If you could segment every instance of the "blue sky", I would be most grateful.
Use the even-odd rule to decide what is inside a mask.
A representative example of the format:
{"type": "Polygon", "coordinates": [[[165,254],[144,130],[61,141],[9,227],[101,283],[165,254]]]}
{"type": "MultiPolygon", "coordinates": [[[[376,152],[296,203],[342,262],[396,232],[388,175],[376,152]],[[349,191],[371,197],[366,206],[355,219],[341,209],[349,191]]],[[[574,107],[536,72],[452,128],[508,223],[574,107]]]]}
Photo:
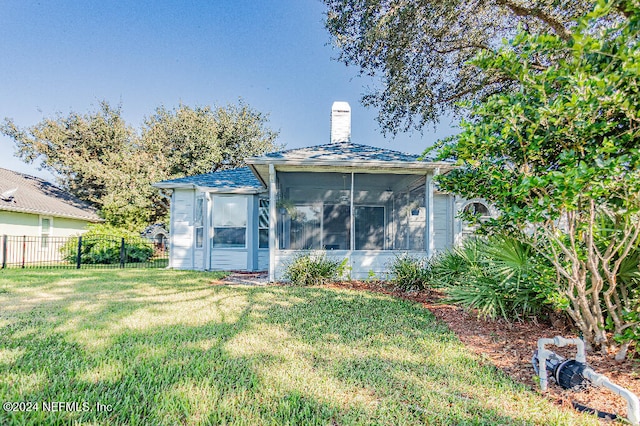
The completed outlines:
{"type": "MultiPolygon", "coordinates": [[[[418,153],[439,138],[455,132],[449,120],[443,120],[436,130],[428,127],[423,134],[400,135],[394,140],[384,138],[375,119],[377,112],[363,107],[359,101],[362,93],[375,82],[357,76],[359,71],[333,60],[339,53],[331,47],[329,36],[323,26],[324,5],[318,0],[272,0],[152,1],[48,1],[4,0],[0,14],[0,120],[10,116],[20,127],[29,126],[58,113],[65,115],[72,111],[83,113],[94,110],[100,100],[105,99],[113,105],[121,104],[125,120],[136,128],[161,104],[171,109],[181,103],[193,106],[234,104],[241,98],[254,108],[270,115],[270,127],[280,131],[279,142],[291,148],[328,143],[330,107],[334,100],[349,101],[352,109],[352,138],[353,142],[418,153]]],[[[47,174],[13,156],[14,146],[9,138],[0,135],[0,167],[51,178],[47,174]]]]}

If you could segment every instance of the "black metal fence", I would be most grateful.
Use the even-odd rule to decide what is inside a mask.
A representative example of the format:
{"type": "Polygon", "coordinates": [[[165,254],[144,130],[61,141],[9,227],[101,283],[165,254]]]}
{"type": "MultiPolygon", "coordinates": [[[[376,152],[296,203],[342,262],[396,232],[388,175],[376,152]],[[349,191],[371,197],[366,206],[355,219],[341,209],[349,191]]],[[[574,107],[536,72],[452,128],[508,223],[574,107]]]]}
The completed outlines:
{"type": "Polygon", "coordinates": [[[166,239],[124,238],[106,235],[76,236],[68,237],[34,236],[14,236],[2,235],[0,243],[0,260],[1,268],[25,268],[29,267],[50,268],[123,268],[127,267],[150,268],[159,268],[168,266],[168,245],[166,239]]]}

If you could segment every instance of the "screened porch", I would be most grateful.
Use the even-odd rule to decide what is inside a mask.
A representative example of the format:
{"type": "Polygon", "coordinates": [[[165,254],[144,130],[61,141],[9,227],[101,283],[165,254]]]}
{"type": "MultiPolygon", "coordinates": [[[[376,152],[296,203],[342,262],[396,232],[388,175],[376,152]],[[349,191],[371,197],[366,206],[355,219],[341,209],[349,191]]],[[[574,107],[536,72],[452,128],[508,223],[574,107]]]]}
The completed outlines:
{"type": "Polygon", "coordinates": [[[427,180],[426,175],[408,174],[317,172],[279,172],[277,174],[277,192],[275,218],[276,268],[281,269],[282,264],[301,250],[325,250],[330,257],[342,258],[349,257],[354,275],[367,275],[370,271],[381,273],[387,269],[387,263],[400,251],[420,252],[425,257],[428,251],[427,180]]]}
{"type": "Polygon", "coordinates": [[[425,250],[426,217],[425,194],[426,179],[424,175],[406,175],[347,173],[280,172],[278,176],[277,229],[277,248],[285,250],[403,250],[421,251],[425,250]]]}

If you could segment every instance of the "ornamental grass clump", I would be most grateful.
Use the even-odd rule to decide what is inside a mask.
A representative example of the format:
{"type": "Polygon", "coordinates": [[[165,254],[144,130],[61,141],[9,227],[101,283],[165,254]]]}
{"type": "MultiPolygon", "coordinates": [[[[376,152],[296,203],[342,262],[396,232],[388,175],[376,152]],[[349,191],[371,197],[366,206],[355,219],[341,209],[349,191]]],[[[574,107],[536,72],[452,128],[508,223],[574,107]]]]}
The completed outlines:
{"type": "Polygon", "coordinates": [[[392,281],[396,288],[403,291],[417,291],[425,289],[428,283],[428,272],[426,266],[426,259],[420,258],[404,254],[405,255],[396,256],[390,266],[390,271],[393,276],[392,281]]]}
{"type": "Polygon", "coordinates": [[[339,280],[342,276],[345,270],[347,260],[328,259],[324,253],[320,254],[312,253],[303,253],[295,257],[292,261],[287,264],[284,274],[284,279],[295,285],[301,286],[322,285],[339,280]]]}

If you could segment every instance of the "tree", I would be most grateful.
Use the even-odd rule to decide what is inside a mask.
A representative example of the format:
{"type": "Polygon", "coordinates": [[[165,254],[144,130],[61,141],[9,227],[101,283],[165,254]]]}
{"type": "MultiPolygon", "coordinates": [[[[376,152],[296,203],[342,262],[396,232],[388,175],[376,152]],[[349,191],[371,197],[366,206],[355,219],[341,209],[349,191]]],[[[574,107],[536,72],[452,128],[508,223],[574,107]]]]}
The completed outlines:
{"type": "Polygon", "coordinates": [[[80,199],[96,206],[109,224],[139,230],[148,224],[164,220],[168,209],[159,192],[150,185],[157,181],[241,166],[246,156],[261,154],[277,148],[275,141],[278,134],[267,127],[268,117],[242,103],[215,108],[207,107],[192,108],[182,105],[172,111],[160,106],[151,117],[146,119],[142,130],[138,133],[123,120],[120,107],[114,109],[106,102],[101,102],[97,111],[83,115],[72,112],[67,117],[59,114],[54,118],[48,118],[33,126],[21,130],[11,119],[5,119],[0,131],[14,140],[18,149],[17,155],[28,162],[40,161],[41,167],[54,173],[58,178],[58,184],[80,199]]]}
{"type": "Polygon", "coordinates": [[[160,162],[168,177],[178,177],[187,174],[196,174],[237,167],[244,165],[244,158],[276,149],[277,133],[267,128],[268,117],[240,101],[238,105],[229,105],[224,108],[199,107],[193,108],[181,104],[177,109],[169,110],[164,107],[157,108],[155,114],[145,120],[141,140],[143,150],[153,155],[160,162]]]}
{"type": "Polygon", "coordinates": [[[72,113],[65,117],[48,118],[28,129],[20,129],[10,119],[6,119],[0,131],[13,139],[17,147],[17,156],[30,163],[40,160],[40,167],[56,174],[59,178],[59,183],[77,197],[98,206],[108,191],[105,179],[108,175],[105,164],[110,168],[118,169],[110,164],[122,162],[119,155],[131,146],[136,134],[122,119],[120,108],[112,108],[107,102],[101,102],[98,111],[83,115],[72,113]]]}
{"type": "MultiPolygon", "coordinates": [[[[462,122],[462,134],[440,144],[439,159],[456,159],[461,167],[437,179],[441,188],[470,198],[481,197],[495,204],[501,213],[498,224],[506,228],[531,235],[540,252],[555,265],[558,284],[567,301],[566,309],[590,345],[606,349],[611,343],[605,329],[609,328],[617,335],[638,324],[627,319],[639,306],[638,281],[620,279],[621,271],[637,253],[640,242],[640,65],[638,2],[633,1],[601,0],[593,12],[577,22],[569,39],[556,35],[532,35],[522,31],[513,42],[495,52],[485,51],[473,62],[487,74],[505,74],[517,82],[517,90],[496,94],[472,105],[470,120],[462,122]],[[596,30],[598,22],[609,16],[614,8],[623,10],[628,18],[614,28],[596,30]]],[[[625,359],[628,341],[618,348],[617,360],[625,359]]],[[[639,271],[636,255],[633,270],[639,271]]]]}
{"type": "Polygon", "coordinates": [[[429,123],[435,123],[442,114],[459,109],[457,102],[478,98],[507,89],[512,85],[512,80],[503,75],[488,74],[469,62],[478,52],[495,49],[504,37],[513,37],[519,25],[532,34],[556,34],[565,41],[571,37],[573,19],[591,10],[594,0],[490,0],[486,1],[476,0],[324,0],[327,8],[326,26],[340,52],[338,59],[346,64],[359,67],[361,75],[374,76],[381,86],[372,88],[361,98],[364,105],[379,109],[378,120],[384,131],[393,134],[413,128],[420,129],[429,123]]]}

